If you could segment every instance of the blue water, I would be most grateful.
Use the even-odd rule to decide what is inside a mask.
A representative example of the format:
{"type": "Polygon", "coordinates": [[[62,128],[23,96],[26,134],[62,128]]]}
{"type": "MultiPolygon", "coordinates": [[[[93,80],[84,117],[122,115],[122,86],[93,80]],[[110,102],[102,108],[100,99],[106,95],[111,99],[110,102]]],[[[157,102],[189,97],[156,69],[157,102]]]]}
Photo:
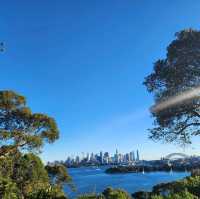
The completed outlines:
{"type": "Polygon", "coordinates": [[[92,168],[89,167],[85,168],[74,168],[68,169],[69,174],[71,175],[76,186],[77,190],[77,191],[73,193],[66,187],[64,189],[70,198],[74,198],[78,195],[85,193],[89,193],[94,192],[99,193],[109,186],[113,187],[114,188],[121,188],[125,190],[130,193],[130,194],[141,190],[150,191],[154,185],[158,184],[162,182],[168,182],[176,180],[181,179],[189,175],[190,175],[190,173],[184,172],[175,172],[171,173],[167,172],[155,172],[142,174],[142,173],[115,174],[107,174],[103,171],[105,171],[105,167],[102,167],[98,169],[96,168],[92,168]]]}

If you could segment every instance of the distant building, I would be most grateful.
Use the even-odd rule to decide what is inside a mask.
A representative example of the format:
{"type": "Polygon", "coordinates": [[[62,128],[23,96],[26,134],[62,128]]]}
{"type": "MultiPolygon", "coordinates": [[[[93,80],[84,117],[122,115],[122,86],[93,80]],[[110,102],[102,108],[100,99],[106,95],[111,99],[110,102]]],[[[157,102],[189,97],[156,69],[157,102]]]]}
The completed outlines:
{"type": "Polygon", "coordinates": [[[128,152],[125,156],[126,157],[125,160],[126,158],[126,163],[130,162],[130,154],[128,152]]]}
{"type": "Polygon", "coordinates": [[[108,164],[110,161],[109,157],[109,153],[107,151],[106,153],[105,151],[104,156],[103,158],[105,163],[108,164]]]}
{"type": "Polygon", "coordinates": [[[68,157],[67,158],[65,162],[62,162],[69,166],[78,165],[76,164],[83,165],[87,165],[112,164],[116,164],[121,165],[119,164],[126,165],[134,165],[136,160],[137,162],[136,164],[140,164],[138,162],[140,159],[140,157],[139,150],[135,151],[136,152],[132,151],[124,154],[119,152],[117,148],[115,152],[113,155],[111,155],[107,152],[103,153],[101,150],[99,154],[90,153],[86,153],[82,152],[80,156],[78,155],[76,156],[72,155],[68,157]]]}
{"type": "Polygon", "coordinates": [[[116,148],[115,159],[115,163],[119,163],[119,157],[118,150],[116,148]]]}
{"type": "Polygon", "coordinates": [[[135,154],[133,150],[131,153],[130,151],[130,161],[133,162],[135,161],[135,154]]]}
{"type": "Polygon", "coordinates": [[[85,161],[89,162],[90,160],[90,156],[88,152],[87,155],[86,159],[88,159],[85,161]]]}
{"type": "Polygon", "coordinates": [[[91,153],[90,158],[90,162],[94,161],[95,159],[94,155],[95,154],[91,153]]]}
{"type": "Polygon", "coordinates": [[[80,162],[80,157],[78,156],[77,155],[75,161],[78,165],[80,162]]]}
{"type": "Polygon", "coordinates": [[[136,161],[139,161],[140,159],[139,155],[139,151],[137,149],[137,154],[136,161]]]}
{"type": "Polygon", "coordinates": [[[100,155],[100,163],[103,164],[104,162],[103,156],[103,152],[101,150],[100,155]]]}

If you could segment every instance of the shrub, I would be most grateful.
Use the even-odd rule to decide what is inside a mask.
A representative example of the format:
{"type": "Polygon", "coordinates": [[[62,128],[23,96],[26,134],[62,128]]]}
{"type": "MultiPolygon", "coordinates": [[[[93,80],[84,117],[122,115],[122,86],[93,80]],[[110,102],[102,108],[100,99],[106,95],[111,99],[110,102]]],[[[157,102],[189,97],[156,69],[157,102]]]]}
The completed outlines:
{"type": "Polygon", "coordinates": [[[16,185],[16,183],[12,182],[12,180],[11,179],[7,179],[2,177],[0,177],[0,198],[3,199],[21,199],[19,191],[16,185]]]}

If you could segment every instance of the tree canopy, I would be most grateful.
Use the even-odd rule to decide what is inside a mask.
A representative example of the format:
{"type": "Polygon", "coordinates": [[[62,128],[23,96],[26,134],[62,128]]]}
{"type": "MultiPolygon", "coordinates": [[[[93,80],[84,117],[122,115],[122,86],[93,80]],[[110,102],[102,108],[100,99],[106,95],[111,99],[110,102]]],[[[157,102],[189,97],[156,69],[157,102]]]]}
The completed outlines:
{"type": "Polygon", "coordinates": [[[167,54],[165,59],[159,59],[154,65],[153,72],[145,78],[144,84],[149,92],[153,94],[155,102],[155,104],[151,109],[151,113],[155,120],[154,123],[155,127],[151,129],[149,137],[154,140],[162,140],[168,142],[177,142],[180,144],[186,144],[191,143],[191,137],[200,134],[200,128],[199,130],[200,120],[200,55],[200,31],[190,29],[179,32],[175,34],[176,38],[167,48],[167,54]]]}
{"type": "Polygon", "coordinates": [[[69,176],[65,167],[61,165],[49,165],[45,167],[40,159],[35,152],[40,152],[40,150],[45,143],[52,143],[59,138],[59,131],[56,123],[53,118],[41,113],[32,113],[31,109],[27,106],[25,97],[20,95],[13,91],[0,91],[0,198],[5,199],[15,198],[18,199],[67,199],[62,189],[64,184],[72,186],[72,181],[70,176],[69,176]]]}
{"type": "Polygon", "coordinates": [[[38,151],[43,146],[44,142],[52,143],[59,138],[59,132],[56,123],[54,119],[44,114],[38,113],[32,113],[30,109],[26,104],[26,98],[12,91],[0,91],[0,155],[4,155],[8,152],[15,150],[38,151]]]}

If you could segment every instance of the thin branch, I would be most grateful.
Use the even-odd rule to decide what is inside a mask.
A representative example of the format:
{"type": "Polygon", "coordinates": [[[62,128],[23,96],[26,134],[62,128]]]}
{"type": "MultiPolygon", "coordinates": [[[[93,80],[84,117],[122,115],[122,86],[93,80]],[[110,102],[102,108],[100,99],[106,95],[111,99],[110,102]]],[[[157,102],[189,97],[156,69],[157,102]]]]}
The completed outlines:
{"type": "Polygon", "coordinates": [[[180,134],[186,129],[191,126],[200,126],[200,123],[191,123],[186,125],[178,131],[178,134],[180,134]]]}

